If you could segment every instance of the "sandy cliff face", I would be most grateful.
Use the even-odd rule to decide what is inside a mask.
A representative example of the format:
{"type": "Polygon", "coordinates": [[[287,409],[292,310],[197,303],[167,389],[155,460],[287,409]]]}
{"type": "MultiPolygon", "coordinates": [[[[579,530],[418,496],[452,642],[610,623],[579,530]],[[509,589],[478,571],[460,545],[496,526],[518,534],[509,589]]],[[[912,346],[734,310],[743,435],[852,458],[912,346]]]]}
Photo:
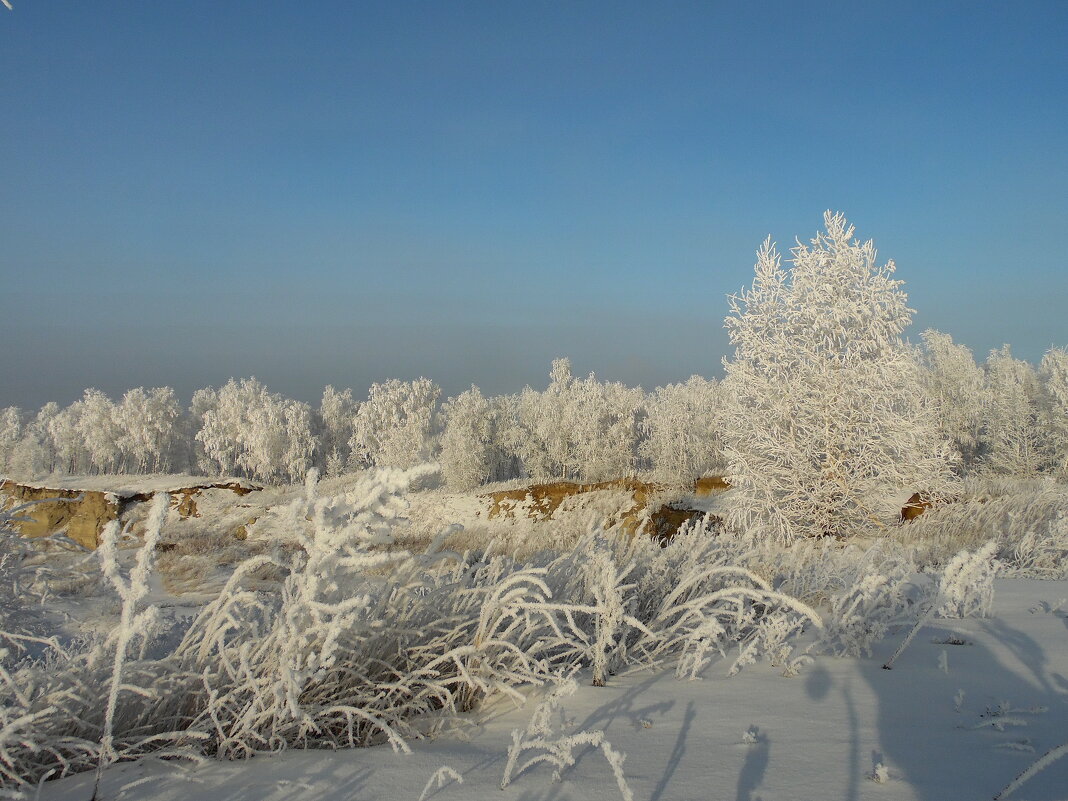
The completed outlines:
{"type": "MultiPolygon", "coordinates": [[[[681,525],[704,513],[687,506],[685,498],[678,497],[678,491],[661,484],[643,482],[632,478],[589,484],[562,482],[538,484],[523,488],[496,492],[481,496],[490,502],[488,517],[513,517],[520,514],[537,521],[551,520],[560,509],[570,506],[569,502],[581,496],[596,493],[606,494],[613,493],[625,496],[617,517],[608,519],[606,525],[621,524],[621,529],[629,535],[644,534],[662,540],[671,539],[681,525]]],[[[693,496],[705,496],[727,489],[729,485],[720,478],[708,478],[695,483],[693,496]]]]}
{"type": "Polygon", "coordinates": [[[25,519],[13,521],[13,526],[22,536],[29,537],[47,536],[57,531],[66,530],[67,536],[87,549],[95,549],[99,543],[100,532],[108,522],[118,519],[121,509],[120,499],[114,495],[104,492],[31,487],[6,480],[0,483],[0,502],[6,510],[34,501],[34,505],[22,510],[18,516],[25,519]]]}
{"type": "Polygon", "coordinates": [[[0,509],[9,510],[25,503],[34,503],[19,513],[20,520],[13,522],[14,528],[24,537],[40,537],[63,531],[71,539],[89,550],[99,546],[101,532],[107,523],[120,519],[135,505],[149,501],[155,491],[166,491],[170,496],[170,505],[180,518],[198,517],[197,499],[204,490],[228,490],[242,496],[258,488],[239,481],[208,482],[163,489],[145,487],[144,491],[123,487],[113,491],[80,488],[78,479],[71,479],[70,486],[52,487],[6,480],[0,481],[0,509]]]}

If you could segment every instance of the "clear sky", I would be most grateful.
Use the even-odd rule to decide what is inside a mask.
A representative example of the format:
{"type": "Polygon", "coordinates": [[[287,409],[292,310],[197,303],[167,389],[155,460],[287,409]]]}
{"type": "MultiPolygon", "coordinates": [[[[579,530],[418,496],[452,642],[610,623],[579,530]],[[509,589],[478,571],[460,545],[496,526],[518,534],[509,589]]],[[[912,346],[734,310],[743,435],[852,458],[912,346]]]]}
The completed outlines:
{"type": "Polygon", "coordinates": [[[785,248],[816,233],[825,209],[841,210],[896,264],[917,313],[912,338],[927,326],[946,330],[980,357],[1008,341],[1016,354],[1036,362],[1050,345],[1068,345],[1068,283],[1064,254],[1068,209],[1068,2],[502,2],[359,2],[16,0],[0,14],[0,404],[70,403],[89,385],[115,395],[132,386],[170,385],[187,398],[193,389],[250,374],[289,396],[315,402],[327,382],[364,396],[371,381],[428,375],[452,395],[474,382],[490,395],[545,384],[553,356],[571,355],[575,370],[646,387],[721,372],[727,294],[751,282],[755,249],[769,233],[785,248]]]}

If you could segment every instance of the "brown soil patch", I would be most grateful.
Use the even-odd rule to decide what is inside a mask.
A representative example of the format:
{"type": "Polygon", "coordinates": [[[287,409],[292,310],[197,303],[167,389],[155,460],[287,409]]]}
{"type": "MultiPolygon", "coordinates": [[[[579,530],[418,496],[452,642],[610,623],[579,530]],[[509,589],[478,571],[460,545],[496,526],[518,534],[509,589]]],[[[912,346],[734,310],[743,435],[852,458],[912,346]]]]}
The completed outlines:
{"type": "Polygon", "coordinates": [[[910,521],[920,516],[933,505],[928,501],[922,501],[919,493],[913,493],[902,508],[900,514],[902,522],[910,521]]]}
{"type": "Polygon", "coordinates": [[[532,485],[526,488],[494,492],[479,497],[490,500],[489,519],[499,517],[514,518],[520,509],[527,517],[540,522],[550,520],[567,498],[586,493],[602,491],[629,491],[634,504],[622,513],[621,518],[605,520],[608,526],[619,524],[622,530],[630,536],[645,534],[665,542],[674,536],[680,526],[703,513],[696,510],[678,507],[659,501],[670,489],[662,484],[642,482],[631,477],[596,483],[586,484],[565,481],[532,485]]]}
{"type": "Polygon", "coordinates": [[[725,478],[718,476],[703,476],[695,481],[693,492],[696,497],[703,497],[727,490],[731,487],[725,478]]]}

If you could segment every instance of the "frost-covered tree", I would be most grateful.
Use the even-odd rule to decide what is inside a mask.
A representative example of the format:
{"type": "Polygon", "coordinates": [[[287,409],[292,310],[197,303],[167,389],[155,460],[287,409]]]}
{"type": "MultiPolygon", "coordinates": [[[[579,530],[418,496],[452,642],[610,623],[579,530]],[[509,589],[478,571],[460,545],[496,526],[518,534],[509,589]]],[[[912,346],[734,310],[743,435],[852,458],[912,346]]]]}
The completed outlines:
{"type": "Polygon", "coordinates": [[[301,480],[315,464],[318,448],[318,441],[314,431],[314,411],[308,404],[293,400],[285,400],[283,407],[285,434],[281,462],[281,471],[292,483],[301,480]]]}
{"type": "Polygon", "coordinates": [[[248,471],[251,466],[248,453],[247,438],[255,424],[252,417],[261,403],[259,396],[266,393],[266,388],[253,378],[243,380],[239,383],[232,379],[212,397],[208,395],[194,396],[194,407],[199,400],[202,409],[200,428],[194,437],[203,447],[207,471],[225,474],[248,471]]]}
{"type": "Polygon", "coordinates": [[[119,447],[125,469],[141,472],[169,472],[182,462],[183,439],[182,410],[173,389],[169,387],[160,387],[149,390],[139,387],[126,392],[116,409],[116,416],[122,432],[119,439],[119,447]]]}
{"type": "Polygon", "coordinates": [[[48,429],[56,455],[57,468],[58,472],[76,473],[81,469],[88,469],[89,461],[79,430],[79,425],[84,406],[83,401],[77,401],[57,412],[48,422],[48,429]]]}
{"type": "Polygon", "coordinates": [[[442,419],[439,460],[445,480],[450,489],[457,491],[471,490],[487,481],[494,475],[496,466],[495,428],[491,404],[482,394],[477,386],[472,385],[470,389],[447,401],[442,406],[441,415],[442,419]]]}
{"type": "Polygon", "coordinates": [[[191,469],[204,474],[209,474],[217,468],[213,459],[208,456],[203,443],[197,436],[204,426],[204,418],[207,413],[218,408],[218,391],[211,387],[195,390],[186,418],[187,436],[189,442],[187,458],[191,469]]]}
{"type": "Polygon", "coordinates": [[[10,464],[13,453],[23,435],[24,423],[22,410],[14,405],[0,410],[0,474],[10,471],[10,464]]]}
{"type": "Polygon", "coordinates": [[[490,406],[494,424],[494,442],[498,463],[494,479],[503,480],[530,476],[524,465],[523,458],[527,441],[527,430],[520,422],[520,405],[521,395],[517,394],[495,396],[487,399],[490,406]]]}
{"type": "Polygon", "coordinates": [[[979,458],[983,417],[984,381],[983,369],[975,361],[971,350],[963,345],[955,344],[950,335],[930,329],[921,334],[924,343],[923,362],[925,369],[921,373],[923,384],[936,406],[938,424],[943,436],[953,444],[960,455],[962,468],[968,470],[975,466],[979,458]]]}
{"type": "Polygon", "coordinates": [[[22,436],[12,449],[8,462],[8,469],[11,475],[22,478],[31,478],[53,472],[56,468],[56,454],[50,432],[50,422],[60,411],[58,404],[50,402],[42,407],[34,418],[23,426],[22,436]]]}
{"type": "Polygon", "coordinates": [[[634,473],[636,469],[640,432],[645,415],[645,394],[640,387],[628,387],[620,382],[600,382],[592,372],[588,377],[572,382],[566,407],[565,432],[570,441],[569,450],[574,460],[570,467],[573,473],[588,481],[603,481],[634,473]]]}
{"type": "Polygon", "coordinates": [[[526,386],[515,400],[516,427],[511,436],[526,475],[539,480],[569,477],[575,477],[576,458],[569,448],[571,443],[563,421],[569,416],[572,378],[570,359],[560,358],[552,362],[549,385],[543,393],[526,386]]]}
{"type": "Polygon", "coordinates": [[[203,445],[205,456],[213,470],[222,473],[237,473],[265,481],[299,481],[313,464],[316,442],[312,428],[312,412],[309,406],[271,392],[253,377],[239,382],[232,379],[217,392],[212,409],[210,395],[204,395],[194,400],[207,407],[201,415],[202,425],[195,438],[203,445]]]}
{"type": "Polygon", "coordinates": [[[984,420],[985,451],[983,461],[984,470],[992,474],[1024,477],[1036,475],[1047,463],[1049,455],[1045,433],[1040,427],[1041,387],[1037,373],[1031,363],[1012,357],[1010,346],[1005,345],[1000,349],[991,351],[986,364],[986,406],[984,420]]]}
{"type": "Polygon", "coordinates": [[[640,388],[629,388],[618,382],[600,383],[592,373],[585,379],[573,378],[569,359],[553,360],[548,387],[543,393],[526,387],[515,401],[514,429],[506,437],[513,443],[525,474],[539,480],[566,478],[571,479],[601,480],[631,473],[635,471],[640,426],[644,413],[644,394],[640,388]]]}
{"type": "Polygon", "coordinates": [[[1059,473],[1068,475],[1068,350],[1061,348],[1052,348],[1044,355],[1040,368],[1041,377],[1044,389],[1044,425],[1048,433],[1053,467],[1059,473]]]}
{"type": "Polygon", "coordinates": [[[646,415],[643,425],[644,438],[640,447],[641,454],[650,468],[662,479],[676,481],[691,480],[710,472],[722,472],[724,468],[721,437],[719,431],[719,416],[722,404],[722,393],[717,382],[695,375],[686,382],[657,388],[645,401],[646,415]]]}
{"type": "Polygon", "coordinates": [[[433,458],[435,449],[434,424],[436,407],[441,388],[425,377],[409,382],[393,379],[371,385],[367,401],[360,404],[353,420],[353,433],[349,443],[353,460],[358,464],[368,466],[409,468],[433,458]]]}
{"type": "Polygon", "coordinates": [[[326,460],[326,475],[333,477],[341,474],[349,456],[349,441],[352,435],[352,427],[357,405],[353,399],[351,389],[346,389],[342,392],[337,391],[332,385],[327,385],[324,390],[319,410],[319,417],[321,422],[320,451],[326,460]]]}
{"type": "Polygon", "coordinates": [[[107,395],[96,389],[90,388],[85,390],[82,401],[82,411],[77,424],[77,431],[81,438],[87,452],[90,469],[99,473],[114,471],[119,468],[121,451],[120,444],[122,432],[117,416],[115,405],[107,395]]]}
{"type": "Polygon", "coordinates": [[[809,246],[798,243],[787,271],[769,237],[759,249],[752,288],[730,297],[730,314],[725,321],[736,355],[725,362],[728,399],[722,421],[729,480],[735,488],[727,522],[782,541],[811,536],[852,534],[877,518],[872,499],[890,488],[936,491],[950,479],[950,447],[941,436],[920,384],[918,363],[900,336],[912,318],[892,261],[879,267],[873,242],[858,243],[842,214],[825,213],[826,232],[818,233],[809,246]]]}

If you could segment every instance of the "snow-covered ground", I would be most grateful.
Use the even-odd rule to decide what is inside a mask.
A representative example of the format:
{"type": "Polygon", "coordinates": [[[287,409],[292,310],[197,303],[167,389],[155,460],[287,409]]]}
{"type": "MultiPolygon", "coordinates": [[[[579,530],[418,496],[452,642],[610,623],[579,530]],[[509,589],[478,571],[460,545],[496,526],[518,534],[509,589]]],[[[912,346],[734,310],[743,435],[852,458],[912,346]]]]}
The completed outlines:
{"type": "MultiPolygon", "coordinates": [[[[926,801],[991,798],[1040,754],[1068,739],[1068,608],[1068,581],[998,579],[992,618],[931,621],[888,672],[880,667],[904,636],[904,631],[881,642],[870,659],[818,657],[795,678],[785,678],[766,664],[755,665],[728,679],[725,661],[708,666],[701,681],[678,681],[670,669],[612,677],[607,687],[594,688],[583,673],[577,693],[564,699],[552,722],[558,734],[602,729],[613,748],[627,754],[622,770],[635,799],[653,801],[922,799],[926,801]],[[884,781],[874,780],[879,764],[884,781]]],[[[500,789],[513,729],[524,730],[543,692],[535,689],[523,709],[501,698],[466,719],[469,725],[411,744],[411,754],[396,753],[387,746],[341,751],[292,751],[235,762],[208,761],[194,766],[147,760],[110,767],[102,777],[98,799],[213,800],[251,801],[419,799],[430,778],[445,765],[462,777],[463,785],[450,778],[425,796],[436,801],[555,801],[622,798],[608,763],[599,750],[582,745],[557,784],[544,763],[514,776],[505,791],[500,789]]],[[[1012,797],[1036,801],[1068,798],[1068,760],[1063,760],[1035,776],[1012,797]]],[[[39,797],[52,801],[85,801],[93,791],[92,772],[44,784],[39,797]]]]}
{"type": "MultiPolygon", "coordinates": [[[[443,717],[422,718],[405,730],[411,753],[395,753],[387,744],[354,750],[298,750],[299,739],[286,734],[290,751],[259,754],[244,762],[197,757],[214,749],[182,746],[183,762],[152,757],[112,765],[103,772],[96,799],[989,799],[1049,749],[1068,741],[1068,514],[1063,487],[1043,484],[1006,487],[1001,495],[978,495],[893,529],[891,537],[841,542],[814,539],[785,549],[721,531],[713,522],[680,536],[666,550],[643,538],[626,547],[621,529],[609,527],[634,500],[620,491],[567,498],[550,520],[517,513],[491,516],[486,494],[454,494],[430,484],[406,495],[406,502],[391,494],[408,481],[433,477],[422,469],[383,495],[356,476],[238,496],[226,490],[199,495],[200,517],[182,517],[172,506],[159,531],[161,545],[142,605],[154,604],[167,631],[180,631],[213,600],[238,563],[257,557],[281,567],[248,575],[243,584],[273,621],[272,601],[285,586],[292,611],[330,614],[337,599],[360,597],[365,589],[382,601],[409,595],[413,617],[391,618],[393,607],[366,599],[367,614],[353,619],[352,663],[391,657],[397,647],[375,638],[376,625],[421,631],[452,620],[458,597],[491,598],[514,571],[527,568],[530,591],[511,602],[544,612],[568,603],[589,636],[608,605],[591,617],[595,571],[587,570],[602,554],[613,553],[619,569],[631,559],[638,568],[625,579],[606,577],[628,609],[667,638],[677,615],[656,618],[662,594],[693,579],[695,570],[732,570],[745,587],[743,566],[771,583],[742,605],[756,614],[740,629],[718,641],[729,651],[700,670],[701,681],[676,680],[677,647],[647,653],[660,667],[610,676],[607,687],[592,687],[589,671],[576,674],[577,690],[549,714],[549,738],[604,738],[609,754],[624,753],[622,788],[602,749],[580,744],[553,783],[550,765],[521,769],[537,748],[521,754],[502,792],[514,732],[525,732],[548,689],[545,686],[519,685],[528,700],[522,708],[498,695],[470,714],[445,718],[444,728],[417,740],[411,732],[442,726],[443,717]],[[991,542],[984,560],[997,550],[1000,576],[990,617],[930,618],[888,671],[881,667],[903,641],[933,587],[949,585],[951,555],[991,542]],[[806,658],[805,647],[818,641],[813,626],[784,634],[791,643],[784,661],[801,669],[785,678],[777,656],[775,621],[803,620],[754,610],[777,592],[814,605],[830,634],[806,658]],[[314,580],[301,590],[300,564],[333,565],[330,542],[353,550],[372,567],[308,570],[314,580]],[[441,573],[424,573],[424,556],[404,561],[407,548],[419,553],[444,528],[449,552],[441,573]],[[516,565],[471,581],[493,552],[512,549],[533,554],[516,565]],[[728,678],[742,636],[746,643],[767,633],[758,661],[728,678]],[[403,567],[398,596],[375,564],[379,556],[403,567]],[[834,658],[850,642],[859,647],[874,636],[874,654],[862,658],[834,658]],[[538,601],[534,575],[545,577],[553,592],[538,601]],[[586,535],[601,522],[609,533],[595,542],[586,535]],[[390,530],[385,540],[375,535],[377,519],[390,530]],[[386,551],[366,551],[360,543],[378,542],[386,551]],[[387,648],[371,655],[361,643],[387,648]],[[248,539],[234,540],[239,523],[248,539]]],[[[33,611],[22,600],[24,623],[63,640],[112,633],[123,606],[99,572],[98,556],[48,546],[25,564],[35,570],[46,568],[48,591],[33,611]]],[[[16,720],[24,698],[36,695],[34,672],[6,677],[13,700],[4,709],[0,754],[45,752],[18,732],[35,728],[16,720]]],[[[105,694],[111,671],[59,659],[48,671],[64,670],[72,677],[52,686],[55,693],[70,688],[86,721],[105,694]]],[[[79,758],[78,771],[36,788],[40,799],[88,799],[93,795],[95,758],[79,758]]],[[[1032,778],[1012,798],[1068,799],[1068,758],[1032,778]]],[[[130,531],[118,544],[118,565],[125,574],[134,566],[149,505],[130,514],[130,531]]],[[[696,578],[693,588],[671,602],[679,609],[704,593],[700,605],[709,624],[720,612],[712,600],[721,584],[696,578]]],[[[160,662],[134,681],[166,708],[172,667],[160,662]]],[[[323,645],[299,625],[279,641],[277,623],[246,632],[253,647],[270,635],[279,647],[306,636],[315,653],[323,645]]],[[[242,693],[226,684],[227,668],[196,663],[219,692],[233,692],[226,713],[240,716],[242,693]]],[[[968,579],[971,612],[981,612],[995,562],[968,579]]],[[[716,632],[685,628],[689,655],[716,632]]],[[[577,661],[555,661],[553,671],[596,658],[590,641],[576,652],[577,661]]],[[[456,621],[478,619],[481,601],[456,605],[456,621]]],[[[79,730],[90,755],[98,742],[99,721],[79,730]]],[[[536,652],[548,629],[513,639],[536,652]]],[[[126,710],[131,728],[123,737],[155,723],[126,710]]],[[[269,652],[256,665],[278,690],[269,652]]],[[[725,495],[693,500],[716,512],[725,495]]],[[[637,651],[615,663],[632,665],[647,661],[637,651]]],[[[52,720],[33,697],[23,705],[52,720]]],[[[143,691],[128,685],[122,695],[132,702],[143,691]]]]}

